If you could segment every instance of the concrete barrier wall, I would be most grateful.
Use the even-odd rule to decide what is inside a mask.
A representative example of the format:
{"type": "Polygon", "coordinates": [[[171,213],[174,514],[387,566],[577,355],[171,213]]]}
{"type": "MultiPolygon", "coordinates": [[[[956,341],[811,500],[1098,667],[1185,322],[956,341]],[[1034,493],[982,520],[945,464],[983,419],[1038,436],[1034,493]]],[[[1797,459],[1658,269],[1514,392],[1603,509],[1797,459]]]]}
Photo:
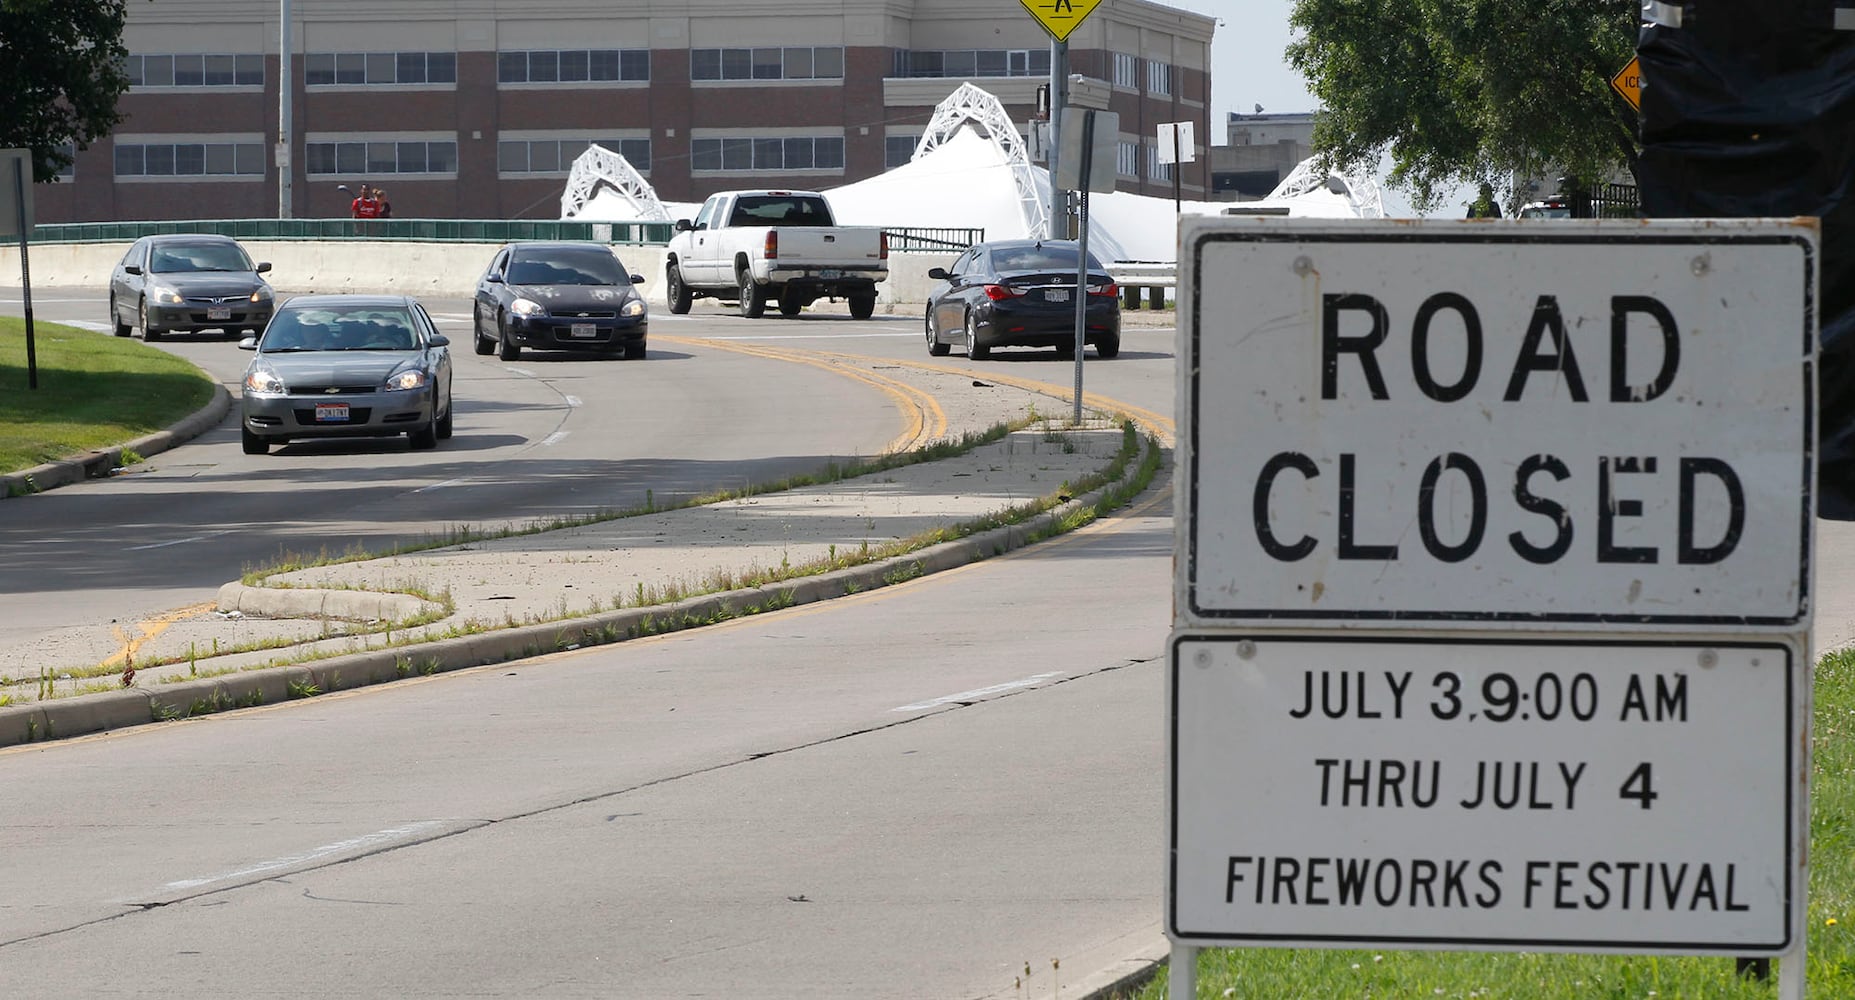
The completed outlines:
{"type": "MultiPolygon", "coordinates": [[[[320,292],[391,293],[419,296],[466,298],[473,296],[477,280],[501,244],[338,241],[318,242],[252,241],[243,244],[256,260],[272,263],[269,281],[282,293],[320,292]]],[[[129,245],[125,243],[37,244],[28,248],[33,287],[104,287],[129,245]]],[[[887,313],[915,313],[935,283],[925,275],[931,267],[950,265],[958,253],[892,253],[889,278],[879,288],[878,310],[887,313]]],[[[662,247],[615,247],[621,261],[635,274],[643,275],[645,294],[654,307],[664,307],[662,247]]],[[[0,281],[9,285],[20,272],[18,247],[0,246],[0,281]]]]}

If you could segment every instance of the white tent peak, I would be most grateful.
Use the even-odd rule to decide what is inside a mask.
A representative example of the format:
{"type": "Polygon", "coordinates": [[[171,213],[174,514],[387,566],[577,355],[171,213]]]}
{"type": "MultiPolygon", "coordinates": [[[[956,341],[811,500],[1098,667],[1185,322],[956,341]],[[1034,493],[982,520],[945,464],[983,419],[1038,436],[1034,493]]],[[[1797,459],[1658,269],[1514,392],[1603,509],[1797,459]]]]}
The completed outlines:
{"type": "Polygon", "coordinates": [[[561,197],[561,219],[572,219],[581,216],[591,201],[604,202],[601,218],[611,218],[610,197],[599,197],[608,191],[613,192],[628,206],[627,221],[662,222],[672,221],[670,213],[658,198],[653,187],[635,169],[623,155],[593,143],[573,163],[566,188],[561,197]]]}
{"type": "Polygon", "coordinates": [[[1009,170],[1018,196],[1025,229],[1032,238],[1044,238],[1050,231],[1050,215],[1045,193],[1047,189],[1031,166],[1028,152],[1014,122],[995,96],[969,82],[964,83],[939,103],[910,161],[921,161],[953,137],[974,128],[998,147],[1009,170]]]}

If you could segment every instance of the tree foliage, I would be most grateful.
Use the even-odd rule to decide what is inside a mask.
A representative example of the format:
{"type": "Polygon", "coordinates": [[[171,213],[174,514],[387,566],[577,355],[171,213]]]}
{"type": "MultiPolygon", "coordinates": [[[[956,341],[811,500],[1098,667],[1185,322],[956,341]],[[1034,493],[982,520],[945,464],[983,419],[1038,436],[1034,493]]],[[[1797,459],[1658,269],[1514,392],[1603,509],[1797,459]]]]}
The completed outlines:
{"type": "Polygon", "coordinates": [[[0,131],[0,147],[33,149],[36,181],[49,181],[72,160],[73,151],[110,132],[122,119],[116,103],[129,84],[124,67],[127,54],[121,40],[126,13],[126,0],[0,0],[0,131]]]}
{"type": "Polygon", "coordinates": [[[1337,165],[1376,164],[1383,152],[1391,154],[1391,182],[1409,191],[1418,209],[1436,209],[1445,187],[1460,183],[1491,183],[1515,202],[1514,179],[1553,171],[1588,179],[1602,177],[1621,166],[1636,174],[1640,149],[1635,112],[1608,84],[1632,57],[1639,23],[1638,5],[1630,0],[1296,0],[1290,22],[1299,35],[1287,50],[1288,61],[1305,76],[1320,105],[1312,142],[1321,153],[1337,165]]]}

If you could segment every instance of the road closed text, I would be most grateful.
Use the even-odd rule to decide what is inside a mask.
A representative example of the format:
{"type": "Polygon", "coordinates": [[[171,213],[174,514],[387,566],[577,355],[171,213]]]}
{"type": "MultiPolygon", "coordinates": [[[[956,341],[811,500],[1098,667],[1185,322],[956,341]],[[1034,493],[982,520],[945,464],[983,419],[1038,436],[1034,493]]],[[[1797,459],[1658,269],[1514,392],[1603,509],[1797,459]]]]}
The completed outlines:
{"type": "MultiPolygon", "coordinates": [[[[1578,441],[1580,455],[1484,452],[1445,447],[1432,453],[1282,450],[1267,456],[1254,471],[1251,505],[1256,543],[1269,558],[1286,564],[1321,553],[1340,560],[1388,562],[1426,557],[1443,564],[1464,562],[1497,544],[1529,563],[1546,566],[1571,557],[1607,564],[1713,565],[1727,561],[1739,547],[1747,518],[1747,483],[1732,461],[1715,454],[1590,454],[1590,442],[1578,441]],[[1370,533],[1361,512],[1377,512],[1390,497],[1405,497],[1380,535],[1370,533]],[[1415,524],[1415,536],[1389,526],[1415,524]]],[[[1592,338],[1573,339],[1557,295],[1539,294],[1523,330],[1486,331],[1479,310],[1464,294],[1445,291],[1430,295],[1402,322],[1370,294],[1331,293],[1321,296],[1320,400],[1354,400],[1362,414],[1375,402],[1426,402],[1440,421],[1448,412],[1488,420],[1491,406],[1534,401],[1558,407],[1687,406],[1682,396],[1682,332],[1673,308],[1649,295],[1614,295],[1607,300],[1608,330],[1598,351],[1592,338]],[[1386,371],[1407,373],[1408,384],[1390,381],[1386,371]],[[1391,351],[1408,352],[1395,366],[1385,362],[1391,351]]],[[[1425,428],[1411,429],[1421,448],[1425,428]]]]}

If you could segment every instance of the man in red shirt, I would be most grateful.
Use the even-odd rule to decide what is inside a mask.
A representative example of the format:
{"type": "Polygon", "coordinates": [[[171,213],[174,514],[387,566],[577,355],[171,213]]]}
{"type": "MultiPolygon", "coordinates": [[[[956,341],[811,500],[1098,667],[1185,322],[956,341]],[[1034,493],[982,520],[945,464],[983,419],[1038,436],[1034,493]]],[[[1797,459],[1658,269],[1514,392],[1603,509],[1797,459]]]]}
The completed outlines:
{"type": "Polygon", "coordinates": [[[367,185],[361,185],[359,196],[354,199],[351,206],[353,217],[359,219],[369,219],[378,218],[380,214],[380,204],[375,196],[372,188],[367,185]]]}

